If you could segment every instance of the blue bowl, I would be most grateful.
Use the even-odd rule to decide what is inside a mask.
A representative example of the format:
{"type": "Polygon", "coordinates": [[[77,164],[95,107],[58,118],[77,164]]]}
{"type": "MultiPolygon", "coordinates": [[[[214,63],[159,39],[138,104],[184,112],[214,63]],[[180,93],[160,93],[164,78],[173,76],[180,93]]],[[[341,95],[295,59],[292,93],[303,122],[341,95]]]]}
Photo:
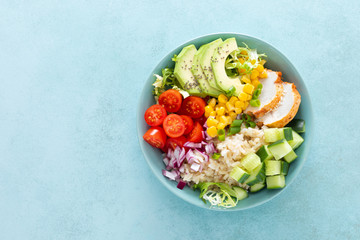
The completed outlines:
{"type": "Polygon", "coordinates": [[[279,51],[271,45],[259,39],[246,35],[235,33],[217,33],[199,37],[189,41],[179,46],[166,55],[154,69],[148,77],[139,100],[137,112],[137,123],[138,137],[141,148],[147,162],[155,175],[165,187],[166,187],[173,193],[184,200],[196,206],[213,210],[234,211],[248,209],[262,204],[272,199],[289,187],[299,173],[303,166],[309,152],[313,136],[313,115],[310,97],[303,80],[295,68],[287,58],[279,51]],[[235,37],[239,46],[244,41],[250,48],[257,49],[259,53],[266,53],[267,57],[266,67],[275,71],[282,71],[284,81],[291,82],[295,84],[302,98],[301,104],[298,112],[295,118],[300,118],[306,120],[306,133],[302,134],[305,141],[296,151],[298,158],[292,163],[286,178],[286,188],[275,190],[269,190],[265,189],[253,194],[249,194],[248,198],[238,202],[237,206],[232,208],[226,209],[215,207],[211,207],[209,203],[205,204],[199,197],[199,191],[194,191],[187,186],[183,190],[177,189],[177,183],[164,177],[161,170],[164,169],[161,152],[159,150],[152,147],[144,141],[142,137],[149,127],[144,120],[143,116],[146,109],[155,103],[152,93],[153,88],[152,84],[155,79],[153,75],[154,73],[161,75],[161,69],[167,67],[174,67],[174,63],[171,59],[174,54],[178,54],[186,45],[193,44],[198,48],[202,45],[219,38],[225,39],[235,37]]]}

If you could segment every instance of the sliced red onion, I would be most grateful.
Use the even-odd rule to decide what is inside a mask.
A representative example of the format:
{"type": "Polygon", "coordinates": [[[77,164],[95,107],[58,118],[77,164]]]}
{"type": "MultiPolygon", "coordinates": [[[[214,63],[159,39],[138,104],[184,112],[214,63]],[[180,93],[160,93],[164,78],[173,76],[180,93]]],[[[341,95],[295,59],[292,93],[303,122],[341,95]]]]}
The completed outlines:
{"type": "Polygon", "coordinates": [[[177,160],[178,159],[181,151],[180,147],[177,146],[174,151],[174,156],[177,160]]]}
{"type": "Polygon", "coordinates": [[[200,164],[194,163],[191,165],[191,169],[196,172],[199,171],[200,167],[200,164]]]}
{"type": "Polygon", "coordinates": [[[162,159],[164,160],[163,161],[166,166],[169,164],[170,159],[166,157],[162,159]]]}
{"type": "MultiPolygon", "coordinates": [[[[200,154],[203,158],[203,160],[208,161],[209,161],[209,156],[205,153],[198,150],[193,150],[198,154],[200,154]]],[[[202,160],[201,162],[203,162],[202,160]]]]}
{"type": "Polygon", "coordinates": [[[183,164],[179,169],[180,172],[183,173],[185,172],[185,168],[183,164]]]}
{"type": "Polygon", "coordinates": [[[171,172],[164,170],[162,170],[162,174],[166,177],[172,180],[175,180],[177,178],[178,174],[176,172],[172,171],[171,172]]]}
{"type": "Polygon", "coordinates": [[[214,143],[210,143],[206,145],[205,146],[205,151],[209,156],[216,152],[216,149],[214,143]]]}
{"type": "Polygon", "coordinates": [[[167,157],[170,158],[172,158],[173,154],[173,153],[172,149],[169,148],[167,153],[167,157]]]}
{"type": "Polygon", "coordinates": [[[203,140],[204,139],[207,141],[211,140],[213,138],[209,136],[206,131],[202,131],[203,136],[203,140]]]}
{"type": "Polygon", "coordinates": [[[184,147],[195,148],[201,148],[202,147],[201,143],[187,142],[184,144],[184,147]]]}
{"type": "Polygon", "coordinates": [[[181,190],[186,186],[186,182],[185,182],[181,180],[180,180],[177,186],[177,188],[181,189],[181,190]]]}

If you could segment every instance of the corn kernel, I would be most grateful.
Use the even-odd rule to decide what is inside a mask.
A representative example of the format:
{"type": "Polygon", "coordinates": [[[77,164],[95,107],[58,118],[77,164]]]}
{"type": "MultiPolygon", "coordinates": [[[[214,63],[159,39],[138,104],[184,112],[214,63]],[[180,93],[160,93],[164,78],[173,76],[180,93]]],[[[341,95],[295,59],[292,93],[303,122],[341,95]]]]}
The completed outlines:
{"type": "Polygon", "coordinates": [[[237,71],[241,74],[244,74],[246,71],[246,69],[242,68],[239,70],[237,71]]]}
{"type": "Polygon", "coordinates": [[[209,127],[207,130],[207,134],[211,137],[216,137],[217,135],[217,130],[215,126],[211,126],[213,127],[209,127]]]}
{"type": "Polygon", "coordinates": [[[264,69],[263,65],[259,64],[256,68],[256,70],[260,73],[264,71],[264,69]]]}
{"type": "MultiPolygon", "coordinates": [[[[234,112],[230,112],[229,115],[232,119],[233,120],[235,120],[237,116],[238,115],[234,112]]],[[[236,109],[235,108],[235,110],[236,110],[236,109]]]]}
{"type": "Polygon", "coordinates": [[[215,98],[211,98],[211,99],[208,104],[210,106],[213,108],[215,107],[216,103],[216,99],[215,98]]]}
{"type": "Polygon", "coordinates": [[[231,116],[227,116],[227,123],[229,126],[232,122],[233,121],[231,116]]]}
{"type": "Polygon", "coordinates": [[[235,104],[235,108],[242,108],[244,106],[244,102],[242,101],[236,101],[235,104]]]}
{"type": "Polygon", "coordinates": [[[228,99],[224,94],[220,94],[218,97],[219,104],[220,103],[225,103],[229,100],[228,99]]]}
{"type": "Polygon", "coordinates": [[[252,85],[256,88],[260,83],[260,81],[256,79],[252,81],[252,85]]]}
{"type": "Polygon", "coordinates": [[[253,63],[253,66],[256,62],[256,60],[254,59],[250,61],[252,65],[253,63]]]}
{"type": "Polygon", "coordinates": [[[246,101],[247,101],[248,96],[247,98],[247,96],[249,95],[244,92],[241,92],[239,96],[239,100],[246,101]]]}
{"type": "Polygon", "coordinates": [[[218,103],[217,106],[220,107],[225,107],[225,103],[218,103]]]}
{"type": "Polygon", "coordinates": [[[221,107],[216,111],[218,116],[221,116],[225,114],[225,108],[223,107],[221,107]]]}
{"type": "Polygon", "coordinates": [[[220,122],[226,124],[227,124],[228,120],[226,116],[222,115],[224,116],[220,116],[220,122]]]}
{"type": "Polygon", "coordinates": [[[257,70],[253,70],[250,77],[252,80],[258,77],[259,76],[259,72],[257,70]]]}
{"type": "Polygon", "coordinates": [[[216,116],[216,111],[211,111],[213,112],[210,112],[209,116],[214,117],[216,116]]]}
{"type": "Polygon", "coordinates": [[[233,111],[234,109],[234,105],[232,103],[228,102],[227,101],[226,106],[227,111],[233,111]]]}
{"type": "Polygon", "coordinates": [[[266,62],[266,60],[261,60],[260,63],[262,65],[264,65],[266,62]]]}
{"type": "Polygon", "coordinates": [[[242,64],[244,64],[245,60],[243,58],[239,58],[239,62],[242,64]]]}
{"type": "Polygon", "coordinates": [[[208,127],[215,126],[218,124],[218,120],[214,119],[216,118],[210,117],[209,117],[206,122],[208,127]]]}
{"type": "Polygon", "coordinates": [[[247,97],[249,97],[247,99],[248,101],[252,99],[252,95],[248,95],[247,97]]]}
{"type": "Polygon", "coordinates": [[[243,109],[241,108],[235,108],[235,112],[236,114],[240,114],[241,113],[243,109]]]}
{"type": "Polygon", "coordinates": [[[214,111],[213,107],[212,107],[208,105],[208,106],[205,107],[205,113],[209,113],[208,114],[213,111],[214,111]]]}
{"type": "Polygon", "coordinates": [[[243,91],[246,93],[251,95],[252,94],[254,90],[254,86],[248,83],[244,85],[246,86],[243,87],[243,91]]]}
{"type": "Polygon", "coordinates": [[[220,122],[220,123],[217,124],[217,129],[223,129],[227,126],[225,124],[220,122]]]}
{"type": "Polygon", "coordinates": [[[263,71],[262,71],[259,77],[262,78],[267,78],[267,71],[265,70],[263,71]]]}
{"type": "Polygon", "coordinates": [[[245,102],[244,105],[243,110],[244,110],[248,107],[249,103],[250,102],[245,102]]]}
{"type": "Polygon", "coordinates": [[[233,96],[232,96],[229,101],[233,106],[234,104],[238,99],[237,97],[233,96]]]}
{"type": "Polygon", "coordinates": [[[206,118],[210,117],[210,114],[209,114],[205,112],[204,115],[206,118]]]}
{"type": "Polygon", "coordinates": [[[243,77],[242,75],[241,81],[245,83],[251,83],[250,77],[249,79],[245,74],[243,77]]]}
{"type": "Polygon", "coordinates": [[[242,55],[247,55],[248,54],[247,51],[243,50],[239,53],[242,55]]]}

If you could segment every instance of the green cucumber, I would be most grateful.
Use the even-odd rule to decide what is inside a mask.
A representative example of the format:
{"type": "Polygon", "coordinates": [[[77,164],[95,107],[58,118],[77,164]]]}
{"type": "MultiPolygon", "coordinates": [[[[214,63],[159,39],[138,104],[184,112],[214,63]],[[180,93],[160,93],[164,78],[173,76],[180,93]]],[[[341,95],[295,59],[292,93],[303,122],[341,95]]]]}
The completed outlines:
{"type": "Polygon", "coordinates": [[[236,196],[239,201],[244,199],[248,197],[248,195],[247,191],[240,187],[233,187],[234,192],[235,190],[236,196]]]}
{"type": "Polygon", "coordinates": [[[257,192],[265,187],[265,183],[263,182],[259,182],[261,183],[258,183],[250,187],[250,192],[255,193],[253,192],[257,192]]]}
{"type": "Polygon", "coordinates": [[[283,175],[275,175],[277,176],[272,176],[266,177],[266,181],[267,189],[275,189],[284,188],[286,186],[285,181],[285,176],[283,175]]]}
{"type": "Polygon", "coordinates": [[[280,133],[277,128],[269,128],[264,130],[265,141],[269,143],[275,142],[281,139],[280,133]]]}
{"type": "Polygon", "coordinates": [[[290,163],[296,159],[297,157],[296,153],[292,150],[293,151],[291,151],[286,155],[284,156],[284,160],[289,163],[290,163]]]}
{"type": "Polygon", "coordinates": [[[288,172],[290,164],[289,163],[285,161],[281,161],[281,175],[282,175],[286,176],[288,172]]]}
{"type": "Polygon", "coordinates": [[[268,146],[269,151],[270,151],[276,160],[279,160],[290,152],[292,151],[292,147],[289,144],[285,139],[281,139],[276,142],[273,143],[268,146]]]}
{"type": "Polygon", "coordinates": [[[270,176],[279,175],[281,172],[281,163],[282,162],[273,160],[269,160],[265,162],[265,172],[266,176],[270,176]]]}
{"type": "Polygon", "coordinates": [[[260,157],[261,161],[265,161],[270,159],[274,157],[273,156],[268,149],[268,146],[266,145],[264,145],[255,153],[260,157]]]}
{"type": "Polygon", "coordinates": [[[254,171],[250,173],[250,177],[245,181],[245,184],[252,186],[258,183],[263,182],[264,182],[266,176],[265,175],[265,164],[263,163],[261,163],[258,167],[253,170],[254,171]]]}
{"type": "Polygon", "coordinates": [[[230,177],[231,177],[235,180],[241,183],[244,183],[250,175],[245,171],[239,167],[234,167],[230,173],[230,177]]]}
{"type": "Polygon", "coordinates": [[[293,138],[292,129],[289,127],[284,127],[286,128],[282,128],[278,129],[278,130],[280,134],[280,139],[286,139],[287,141],[292,140],[293,140],[293,138]]]}
{"type": "Polygon", "coordinates": [[[293,140],[291,140],[288,142],[293,149],[294,150],[298,148],[304,141],[304,140],[297,132],[293,131],[292,134],[293,132],[293,140]]]}
{"type": "Polygon", "coordinates": [[[254,153],[250,153],[245,156],[245,157],[240,160],[242,161],[240,161],[243,167],[250,172],[252,171],[261,164],[261,161],[259,156],[254,153]]]}
{"type": "Polygon", "coordinates": [[[301,119],[293,119],[288,125],[288,127],[290,127],[295,131],[299,133],[304,133],[305,131],[305,121],[301,119]]]}

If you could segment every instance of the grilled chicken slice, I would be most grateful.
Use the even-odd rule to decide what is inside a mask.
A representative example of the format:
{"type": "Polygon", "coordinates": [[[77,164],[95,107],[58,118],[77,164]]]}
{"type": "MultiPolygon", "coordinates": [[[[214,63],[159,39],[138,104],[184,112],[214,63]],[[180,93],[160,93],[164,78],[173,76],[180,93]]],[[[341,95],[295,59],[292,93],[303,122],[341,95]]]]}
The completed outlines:
{"type": "Polygon", "coordinates": [[[289,123],[295,116],[298,110],[301,101],[301,97],[294,84],[293,83],[283,82],[282,84],[284,88],[284,93],[278,106],[257,120],[259,122],[269,127],[275,127],[279,128],[283,127],[289,123]]]}
{"type": "Polygon", "coordinates": [[[283,93],[283,87],[281,79],[281,72],[275,72],[270,70],[266,70],[268,75],[266,79],[260,79],[260,81],[263,86],[262,91],[259,97],[259,98],[261,105],[258,107],[252,107],[250,104],[245,111],[245,113],[252,114],[257,118],[261,117],[278,105],[281,99],[281,97],[283,93]]]}

